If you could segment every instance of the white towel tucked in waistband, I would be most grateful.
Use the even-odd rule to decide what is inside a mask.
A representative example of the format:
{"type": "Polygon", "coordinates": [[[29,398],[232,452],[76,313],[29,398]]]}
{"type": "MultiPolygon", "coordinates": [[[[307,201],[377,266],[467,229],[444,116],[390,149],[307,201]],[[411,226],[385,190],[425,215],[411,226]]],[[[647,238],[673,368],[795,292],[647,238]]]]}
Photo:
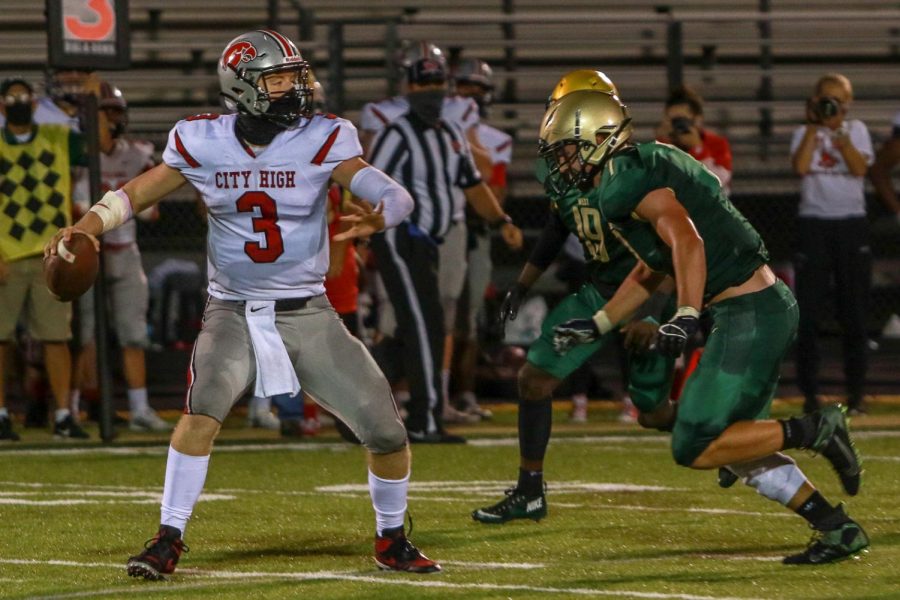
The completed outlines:
{"type": "Polygon", "coordinates": [[[269,397],[274,395],[288,393],[294,395],[300,391],[300,385],[283,341],[276,327],[275,320],[275,301],[246,301],[245,313],[255,357],[257,374],[254,395],[258,397],[269,397]]]}

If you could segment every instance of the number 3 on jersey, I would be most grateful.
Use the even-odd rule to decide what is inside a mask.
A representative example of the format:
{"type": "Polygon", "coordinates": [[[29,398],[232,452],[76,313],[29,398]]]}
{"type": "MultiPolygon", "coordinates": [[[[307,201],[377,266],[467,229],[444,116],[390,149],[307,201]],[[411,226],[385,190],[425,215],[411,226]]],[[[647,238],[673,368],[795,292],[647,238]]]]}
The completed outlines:
{"type": "Polygon", "coordinates": [[[265,240],[265,246],[257,242],[245,242],[244,249],[245,253],[256,263],[273,263],[285,252],[281,230],[277,223],[278,217],[276,203],[274,199],[264,192],[252,191],[243,194],[236,202],[237,212],[255,212],[255,208],[259,207],[260,215],[252,217],[253,231],[257,233],[264,232],[265,240]]]}

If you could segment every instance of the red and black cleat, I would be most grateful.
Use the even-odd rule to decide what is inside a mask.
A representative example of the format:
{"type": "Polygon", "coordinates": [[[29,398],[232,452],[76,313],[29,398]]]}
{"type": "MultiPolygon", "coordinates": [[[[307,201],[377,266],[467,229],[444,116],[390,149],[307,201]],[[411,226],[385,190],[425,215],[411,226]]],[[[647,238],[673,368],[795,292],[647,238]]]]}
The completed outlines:
{"type": "Polygon", "coordinates": [[[130,557],[126,566],[128,575],[149,580],[165,580],[167,575],[173,574],[182,552],[188,552],[189,548],[185,545],[181,537],[181,531],[176,527],[161,525],[157,534],[145,543],[145,549],[138,555],[130,557]]]}
{"type": "Polygon", "coordinates": [[[375,561],[379,568],[383,570],[399,571],[417,573],[433,573],[443,570],[437,562],[430,559],[420,552],[407,538],[401,526],[393,530],[384,530],[382,536],[375,536],[375,561]]]}

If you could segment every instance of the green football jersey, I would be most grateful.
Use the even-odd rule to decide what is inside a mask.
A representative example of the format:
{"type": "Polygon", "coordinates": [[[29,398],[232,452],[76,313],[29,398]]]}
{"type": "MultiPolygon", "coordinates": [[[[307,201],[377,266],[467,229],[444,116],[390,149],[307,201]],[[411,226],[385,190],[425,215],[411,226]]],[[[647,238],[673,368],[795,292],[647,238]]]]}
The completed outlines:
{"type": "Polygon", "coordinates": [[[615,236],[652,269],[675,275],[670,249],[656,233],[651,224],[637,217],[633,212],[646,195],[655,189],[670,188],[688,213],[704,243],[707,271],[707,279],[703,297],[708,300],[729,287],[743,283],[762,265],[768,262],[768,253],[759,234],[727,198],[717,177],[702,164],[686,153],[668,144],[653,142],[636,145],[615,155],[604,168],[600,184],[592,193],[595,197],[594,206],[599,205],[615,236]]]}
{"type": "MultiPolygon", "coordinates": [[[[560,198],[545,185],[545,190],[550,200],[550,209],[557,212],[568,230],[578,238],[581,243],[591,282],[605,295],[613,292],[622,282],[635,266],[636,260],[629,250],[613,236],[608,224],[597,203],[591,196],[576,189],[570,191],[560,198]]],[[[545,160],[539,160],[536,169],[536,176],[541,183],[545,182],[548,171],[545,160]]]]}

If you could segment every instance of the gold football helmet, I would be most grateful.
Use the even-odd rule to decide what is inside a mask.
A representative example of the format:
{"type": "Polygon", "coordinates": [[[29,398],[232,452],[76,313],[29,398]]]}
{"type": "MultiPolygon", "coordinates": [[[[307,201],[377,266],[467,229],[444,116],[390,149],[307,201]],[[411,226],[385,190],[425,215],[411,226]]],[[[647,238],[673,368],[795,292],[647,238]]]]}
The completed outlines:
{"type": "Polygon", "coordinates": [[[561,78],[552,90],[547,102],[547,106],[563,97],[571,92],[583,90],[607,93],[609,94],[618,95],[617,88],[610,78],[600,71],[587,69],[580,69],[568,73],[561,78]]]}
{"type": "Polygon", "coordinates": [[[539,152],[546,162],[549,170],[548,180],[556,193],[564,194],[574,185],[587,186],[612,155],[626,144],[633,131],[632,120],[626,107],[615,95],[584,90],[569,93],[550,105],[542,120],[539,143],[539,152]]]}

